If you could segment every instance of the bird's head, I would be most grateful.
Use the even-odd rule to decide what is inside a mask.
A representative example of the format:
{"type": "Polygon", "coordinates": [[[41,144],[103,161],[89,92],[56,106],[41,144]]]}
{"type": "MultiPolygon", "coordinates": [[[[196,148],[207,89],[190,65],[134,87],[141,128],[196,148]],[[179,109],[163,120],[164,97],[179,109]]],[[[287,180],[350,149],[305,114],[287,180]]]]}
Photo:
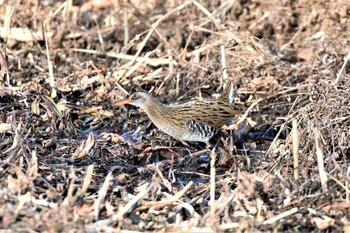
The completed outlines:
{"type": "Polygon", "coordinates": [[[143,108],[150,99],[152,98],[150,94],[143,92],[136,92],[127,99],[123,101],[117,102],[119,103],[113,104],[116,106],[120,106],[126,104],[128,104],[143,108]]]}

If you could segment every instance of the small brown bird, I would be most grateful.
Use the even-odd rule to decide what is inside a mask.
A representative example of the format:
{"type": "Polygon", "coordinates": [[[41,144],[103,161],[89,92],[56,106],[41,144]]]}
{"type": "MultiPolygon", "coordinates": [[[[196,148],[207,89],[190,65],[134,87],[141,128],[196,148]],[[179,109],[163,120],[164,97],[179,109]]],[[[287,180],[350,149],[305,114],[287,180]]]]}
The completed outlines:
{"type": "Polygon", "coordinates": [[[133,105],[142,108],[158,129],[171,136],[179,140],[188,141],[199,141],[209,144],[209,140],[213,137],[224,124],[242,111],[242,107],[232,104],[220,99],[216,100],[192,101],[186,103],[175,105],[165,105],[149,94],[144,92],[138,92],[133,94],[130,98],[115,104],[115,106],[120,106],[126,104],[133,105]]]}

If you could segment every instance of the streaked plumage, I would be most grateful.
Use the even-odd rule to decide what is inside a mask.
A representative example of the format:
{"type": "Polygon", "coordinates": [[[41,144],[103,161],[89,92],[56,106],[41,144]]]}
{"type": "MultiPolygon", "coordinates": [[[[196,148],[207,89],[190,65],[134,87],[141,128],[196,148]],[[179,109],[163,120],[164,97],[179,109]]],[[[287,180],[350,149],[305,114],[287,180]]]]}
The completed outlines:
{"type": "Polygon", "coordinates": [[[144,92],[138,92],[133,94],[130,98],[114,105],[119,106],[125,104],[129,104],[140,107],[142,108],[159,130],[177,139],[185,141],[199,141],[207,143],[226,122],[241,112],[242,108],[236,105],[232,105],[222,100],[191,101],[183,104],[165,105],[149,94],[144,92]]]}

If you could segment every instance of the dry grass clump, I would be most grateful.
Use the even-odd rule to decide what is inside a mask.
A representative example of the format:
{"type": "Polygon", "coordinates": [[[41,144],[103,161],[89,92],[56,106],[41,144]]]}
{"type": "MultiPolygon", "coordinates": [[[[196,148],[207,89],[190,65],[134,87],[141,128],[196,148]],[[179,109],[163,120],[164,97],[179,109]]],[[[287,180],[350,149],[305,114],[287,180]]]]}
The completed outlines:
{"type": "Polygon", "coordinates": [[[284,231],[350,231],[349,202],[350,117],[349,34],[350,4],[346,1],[181,1],[131,1],[38,2],[1,3],[0,12],[0,87],[0,228],[15,231],[51,232],[64,231],[110,232],[119,231],[178,231],[209,232],[240,231],[259,232],[284,231]],[[191,99],[216,98],[221,94],[228,80],[234,82],[236,89],[235,101],[253,107],[238,120],[255,125],[249,135],[238,130],[245,138],[234,145],[227,137],[217,149],[210,152],[196,143],[186,146],[157,130],[140,111],[132,107],[114,108],[113,103],[142,88],[157,96],[164,102],[187,101],[191,99]]]}

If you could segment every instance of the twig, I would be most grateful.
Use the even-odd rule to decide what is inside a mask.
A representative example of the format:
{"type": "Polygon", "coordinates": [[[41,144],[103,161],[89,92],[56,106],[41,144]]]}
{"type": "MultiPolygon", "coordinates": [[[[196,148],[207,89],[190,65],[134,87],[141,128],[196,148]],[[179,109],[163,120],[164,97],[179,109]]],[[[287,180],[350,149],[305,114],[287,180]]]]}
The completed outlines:
{"type": "Polygon", "coordinates": [[[11,30],[11,19],[13,15],[15,8],[14,4],[16,3],[14,2],[11,3],[13,4],[6,4],[4,22],[4,27],[5,37],[9,36],[11,33],[10,28],[11,30]]]}
{"type": "Polygon", "coordinates": [[[343,184],[337,179],[333,176],[329,174],[326,175],[331,178],[333,180],[340,186],[344,189],[347,195],[349,195],[350,193],[350,189],[343,184]]]}
{"type": "Polygon", "coordinates": [[[155,51],[152,51],[148,52],[142,57],[141,58],[136,64],[132,63],[134,64],[128,71],[128,72],[123,76],[127,78],[128,77],[142,65],[144,64],[147,59],[149,59],[149,56],[155,51]]]}
{"type": "Polygon", "coordinates": [[[226,210],[228,209],[228,207],[235,197],[235,192],[232,192],[234,193],[230,193],[227,197],[227,195],[223,194],[216,200],[215,205],[214,216],[212,216],[211,210],[209,211],[202,217],[203,221],[210,223],[213,225],[214,221],[226,210]]]}
{"type": "MultiPolygon", "coordinates": [[[[34,41],[42,41],[44,40],[42,31],[33,31],[27,28],[16,28],[12,27],[9,34],[7,34],[4,27],[0,27],[0,37],[3,38],[13,39],[19,41],[23,42],[34,41]]],[[[54,34],[51,30],[50,32],[46,32],[46,37],[49,38],[53,37],[54,34]]]]}
{"type": "Polygon", "coordinates": [[[37,152],[36,150],[32,150],[32,156],[30,162],[28,166],[27,173],[27,177],[32,179],[35,180],[37,178],[38,174],[38,163],[37,152]]]}
{"type": "MultiPolygon", "coordinates": [[[[11,23],[11,18],[12,18],[15,7],[14,6],[14,2],[11,4],[6,4],[5,11],[4,24],[5,34],[6,36],[10,35],[11,23]]],[[[11,86],[10,80],[7,63],[6,59],[0,54],[2,62],[1,63],[0,71],[6,73],[6,84],[9,86],[11,86]]],[[[4,75],[0,73],[0,78],[4,77],[2,76],[4,75]]],[[[1,50],[0,52],[1,54],[1,50]]]]}
{"type": "Polygon", "coordinates": [[[252,103],[242,116],[241,116],[236,124],[238,125],[246,119],[249,113],[257,104],[263,100],[261,97],[260,99],[259,99],[252,103]]]}
{"type": "Polygon", "coordinates": [[[96,25],[97,33],[99,41],[101,46],[101,50],[104,51],[105,51],[105,45],[103,37],[101,33],[99,25],[97,21],[98,20],[94,20],[94,21],[96,25]]]}
{"type": "Polygon", "coordinates": [[[32,196],[31,201],[34,204],[43,206],[48,207],[54,209],[58,207],[58,203],[57,205],[56,203],[41,199],[37,199],[33,197],[32,196]]]}
{"type": "MultiPolygon", "coordinates": [[[[158,58],[157,59],[153,58],[149,58],[145,59],[141,57],[140,59],[139,57],[135,60],[139,62],[140,61],[144,62],[144,64],[147,64],[153,66],[170,65],[170,63],[171,63],[176,66],[177,64],[177,62],[176,61],[172,59],[168,59],[158,58]]],[[[123,53],[119,53],[109,52],[105,54],[107,55],[105,56],[119,59],[130,60],[130,61],[134,59],[134,56],[132,55],[128,55],[123,53]]],[[[94,54],[98,54],[101,53],[95,50],[83,49],[75,48],[71,48],[71,51],[87,53],[94,54]]]]}
{"type": "Polygon", "coordinates": [[[98,193],[98,197],[94,204],[94,219],[97,220],[99,216],[100,208],[102,201],[104,200],[111,182],[112,178],[113,178],[112,173],[113,172],[109,172],[101,188],[98,193]]]}
{"type": "Polygon", "coordinates": [[[278,221],[282,219],[298,212],[299,210],[300,209],[296,207],[294,208],[289,210],[273,217],[269,219],[264,221],[263,223],[264,225],[273,224],[278,221]]]}
{"type": "MultiPolygon", "coordinates": [[[[17,126],[17,128],[15,124],[16,123],[12,123],[12,131],[14,131],[15,135],[13,137],[12,142],[12,146],[8,148],[8,149],[1,153],[5,155],[16,149],[20,143],[22,139],[22,133],[21,135],[22,125],[20,121],[17,126]]],[[[12,155],[5,160],[6,163],[11,163],[12,157],[12,155]]]]}
{"type": "Polygon", "coordinates": [[[85,175],[83,184],[82,188],[77,191],[74,197],[71,201],[72,204],[70,205],[74,205],[78,199],[84,195],[89,187],[92,180],[93,171],[94,167],[94,165],[89,165],[88,167],[85,175]]]}
{"type": "Polygon", "coordinates": [[[84,195],[88,188],[92,180],[92,176],[94,167],[93,163],[92,165],[89,165],[86,172],[82,188],[80,192],[79,193],[80,196],[84,195]]]}
{"type": "Polygon", "coordinates": [[[137,195],[119,210],[117,213],[106,219],[100,220],[95,222],[94,224],[88,225],[84,228],[89,232],[91,232],[91,230],[95,230],[95,229],[100,227],[101,226],[107,226],[112,224],[117,221],[120,221],[125,214],[130,211],[133,206],[139,201],[145,197],[153,188],[155,183],[153,182],[145,189],[137,195]]]}
{"type": "Polygon", "coordinates": [[[335,211],[333,210],[340,209],[350,209],[350,202],[343,202],[341,201],[337,203],[333,203],[323,207],[322,210],[322,211],[327,213],[332,210],[335,211]]]}
{"type": "Polygon", "coordinates": [[[139,48],[135,55],[133,57],[132,63],[134,63],[137,59],[145,46],[147,42],[151,36],[158,25],[164,20],[174,13],[181,11],[184,8],[193,3],[191,2],[193,1],[186,1],[186,2],[175,8],[166,14],[159,18],[156,22],[152,24],[152,27],[144,39],[140,44],[139,48]]]}
{"type": "MultiPolygon", "coordinates": [[[[350,197],[350,193],[346,192],[346,202],[350,203],[348,202],[350,202],[350,198],[348,197],[350,197]]],[[[348,166],[346,174],[346,177],[349,177],[350,175],[350,166],[348,166]]],[[[345,186],[348,190],[349,188],[349,182],[347,179],[345,182],[345,186]]]]}
{"type": "Polygon", "coordinates": [[[129,40],[129,31],[128,14],[128,10],[127,5],[128,1],[126,0],[124,0],[123,13],[124,29],[124,47],[127,47],[129,40]]]}
{"type": "Polygon", "coordinates": [[[313,130],[315,138],[316,149],[316,153],[318,166],[319,173],[322,190],[325,193],[327,190],[327,175],[324,167],[323,150],[321,141],[321,137],[319,129],[316,127],[314,127],[313,130]]]}
{"type": "Polygon", "coordinates": [[[9,76],[8,64],[7,60],[3,54],[2,52],[2,48],[0,46],[0,76],[1,80],[6,74],[6,84],[9,86],[11,86],[11,84],[9,76]]]}
{"type": "Polygon", "coordinates": [[[156,168],[155,166],[157,173],[161,179],[163,183],[163,184],[168,190],[170,193],[172,190],[172,186],[171,184],[163,175],[160,168],[160,163],[157,163],[156,168]]]}
{"type": "Polygon", "coordinates": [[[215,149],[216,151],[216,146],[214,146],[211,152],[210,171],[210,209],[211,223],[209,224],[214,224],[215,222],[215,189],[216,171],[215,166],[216,154],[215,149]]]}
{"type": "Polygon", "coordinates": [[[297,180],[299,179],[299,173],[298,169],[299,163],[299,159],[298,155],[299,149],[299,145],[298,128],[298,124],[296,119],[295,118],[292,122],[292,133],[293,151],[293,159],[294,175],[294,179],[297,180]]]}
{"type": "Polygon", "coordinates": [[[52,98],[56,98],[57,94],[57,91],[55,82],[55,78],[53,72],[53,66],[50,57],[48,40],[46,28],[49,24],[47,20],[45,20],[42,26],[44,34],[43,33],[45,42],[46,49],[46,53],[48,66],[49,72],[49,79],[48,77],[49,84],[51,88],[51,93],[50,97],[52,98]]]}
{"type": "Polygon", "coordinates": [[[210,152],[210,150],[208,149],[204,149],[202,150],[201,150],[191,154],[192,157],[197,157],[208,152],[210,152]]]}
{"type": "Polygon", "coordinates": [[[161,206],[163,206],[171,204],[176,201],[177,201],[190,189],[193,184],[193,181],[190,181],[182,190],[178,192],[174,195],[164,200],[158,201],[152,201],[147,203],[148,206],[153,206],[151,207],[157,208],[161,206]]]}
{"type": "Polygon", "coordinates": [[[218,26],[218,22],[220,21],[219,18],[214,17],[205,7],[195,0],[192,0],[193,4],[198,8],[211,19],[212,22],[217,26],[218,26]]]}
{"type": "Polygon", "coordinates": [[[241,225],[241,224],[237,222],[238,223],[233,222],[235,223],[225,223],[220,225],[219,228],[224,231],[227,230],[233,231],[232,230],[232,229],[237,228],[241,225]]]}
{"type": "Polygon", "coordinates": [[[308,212],[314,215],[319,216],[328,221],[330,220],[334,221],[334,219],[327,216],[328,215],[322,214],[322,213],[315,210],[311,208],[307,208],[308,212]]]}
{"type": "Polygon", "coordinates": [[[115,84],[118,89],[126,95],[129,94],[120,84],[116,82],[115,84]]]}
{"type": "Polygon", "coordinates": [[[61,214],[64,222],[66,223],[68,221],[68,217],[67,217],[70,205],[71,206],[73,206],[72,199],[73,201],[73,192],[75,189],[75,184],[76,178],[77,178],[75,174],[75,170],[73,168],[70,170],[70,174],[71,180],[69,185],[67,194],[61,206],[62,212],[61,214]]]}
{"type": "Polygon", "coordinates": [[[179,86],[180,82],[180,73],[177,73],[176,76],[176,96],[179,96],[180,92],[179,86]]]}
{"type": "Polygon", "coordinates": [[[227,84],[228,80],[228,75],[226,63],[225,46],[223,45],[220,46],[221,50],[221,60],[223,76],[223,83],[222,83],[224,90],[225,88],[228,83],[227,84]]]}
{"type": "Polygon", "coordinates": [[[337,77],[335,81],[335,84],[337,84],[342,76],[345,70],[347,64],[350,58],[350,50],[347,55],[344,58],[344,62],[340,70],[337,75],[337,77]]]}
{"type": "Polygon", "coordinates": [[[130,211],[133,206],[147,195],[153,188],[155,184],[155,182],[153,182],[149,184],[149,186],[137,195],[125,205],[115,214],[110,218],[114,221],[119,221],[126,213],[130,211]]]}
{"type": "Polygon", "coordinates": [[[286,121],[282,124],[278,132],[275,137],[266,153],[266,155],[271,151],[274,145],[282,132],[289,121],[291,117],[291,112],[294,108],[294,107],[297,102],[299,98],[299,95],[295,100],[288,113],[286,121]]]}
{"type": "Polygon", "coordinates": [[[222,40],[219,40],[215,41],[209,44],[204,45],[197,49],[187,53],[186,56],[188,58],[197,56],[203,52],[207,50],[209,50],[217,46],[222,44],[223,42],[222,40]]]}

